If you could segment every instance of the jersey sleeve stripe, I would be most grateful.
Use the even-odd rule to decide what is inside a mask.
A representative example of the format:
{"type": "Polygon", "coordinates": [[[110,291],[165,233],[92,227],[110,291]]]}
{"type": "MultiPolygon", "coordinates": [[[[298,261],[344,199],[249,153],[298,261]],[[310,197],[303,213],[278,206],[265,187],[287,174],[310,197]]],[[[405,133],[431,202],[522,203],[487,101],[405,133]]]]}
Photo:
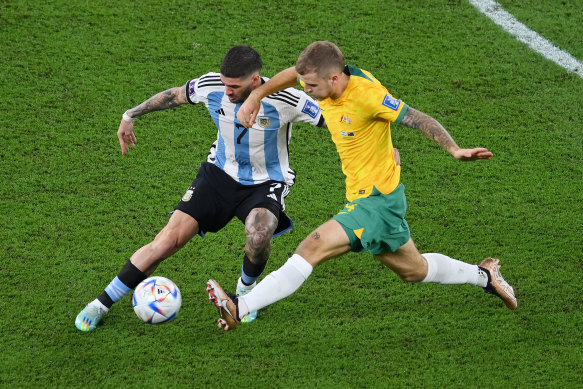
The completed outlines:
{"type": "Polygon", "coordinates": [[[188,103],[191,104],[195,104],[190,98],[190,83],[194,80],[190,80],[185,84],[186,98],[188,103]]]}
{"type": "Polygon", "coordinates": [[[404,104],[399,115],[398,116],[395,122],[400,124],[404,116],[408,109],[408,105],[406,104],[404,104]]]}

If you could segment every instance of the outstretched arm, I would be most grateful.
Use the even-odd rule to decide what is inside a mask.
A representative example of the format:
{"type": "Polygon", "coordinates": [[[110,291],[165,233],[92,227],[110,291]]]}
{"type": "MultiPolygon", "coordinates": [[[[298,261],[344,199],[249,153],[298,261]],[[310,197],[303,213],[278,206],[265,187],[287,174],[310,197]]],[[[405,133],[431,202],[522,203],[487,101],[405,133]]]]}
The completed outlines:
{"type": "Polygon", "coordinates": [[[265,83],[252,91],[240,108],[237,114],[237,119],[246,127],[251,127],[255,122],[256,117],[259,111],[261,99],[271,94],[296,85],[298,74],[295,69],[295,67],[290,67],[290,68],[283,70],[265,83]]]}
{"type": "Polygon", "coordinates": [[[186,87],[181,86],[166,90],[157,94],[135,107],[127,111],[121,121],[117,134],[123,155],[129,151],[129,144],[134,148],[137,139],[133,131],[133,127],[135,118],[150,112],[171,108],[183,104],[187,103],[186,96],[186,87]]]}
{"type": "Polygon", "coordinates": [[[418,129],[459,160],[464,161],[471,161],[479,159],[489,159],[494,155],[485,148],[463,149],[459,147],[447,131],[437,120],[422,112],[411,107],[410,106],[401,121],[401,124],[414,129],[418,129]]]}

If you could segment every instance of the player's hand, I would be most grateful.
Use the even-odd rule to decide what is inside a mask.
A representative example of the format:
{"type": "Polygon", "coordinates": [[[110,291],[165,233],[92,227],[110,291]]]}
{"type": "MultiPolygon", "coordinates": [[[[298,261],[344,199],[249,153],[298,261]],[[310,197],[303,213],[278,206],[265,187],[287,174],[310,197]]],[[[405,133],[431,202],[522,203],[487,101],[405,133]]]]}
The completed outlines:
{"type": "Polygon", "coordinates": [[[395,161],[397,166],[399,166],[401,165],[400,154],[398,149],[396,148],[393,149],[393,150],[395,161]]]}
{"type": "Polygon", "coordinates": [[[127,120],[122,119],[117,133],[118,138],[121,148],[122,154],[126,154],[129,150],[129,146],[130,144],[133,148],[137,142],[137,139],[133,131],[133,127],[134,123],[125,121],[127,120]]]}
{"type": "Polygon", "coordinates": [[[252,92],[243,103],[237,113],[237,118],[242,125],[246,127],[251,127],[254,123],[260,109],[261,99],[256,97],[254,93],[252,92]]]}
{"type": "Polygon", "coordinates": [[[454,152],[453,155],[455,158],[461,161],[474,161],[480,159],[490,159],[493,155],[493,153],[489,151],[485,148],[475,148],[473,149],[459,149],[454,152]]]}

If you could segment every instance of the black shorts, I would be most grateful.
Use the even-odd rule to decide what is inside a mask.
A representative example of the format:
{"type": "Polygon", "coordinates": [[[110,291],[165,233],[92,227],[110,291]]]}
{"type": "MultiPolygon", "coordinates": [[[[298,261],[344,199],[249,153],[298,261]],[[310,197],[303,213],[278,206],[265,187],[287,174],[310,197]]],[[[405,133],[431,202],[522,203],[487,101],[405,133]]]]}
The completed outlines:
{"type": "Polygon", "coordinates": [[[254,185],[243,185],[234,180],[225,172],[211,163],[203,162],[200,167],[197,176],[188,189],[175,209],[179,210],[193,217],[199,223],[201,236],[208,232],[216,232],[221,229],[235,216],[243,222],[253,208],[265,208],[271,211],[278,219],[278,225],[273,236],[277,236],[292,229],[294,223],[285,213],[284,199],[290,191],[288,185],[282,182],[270,181],[254,185]]]}

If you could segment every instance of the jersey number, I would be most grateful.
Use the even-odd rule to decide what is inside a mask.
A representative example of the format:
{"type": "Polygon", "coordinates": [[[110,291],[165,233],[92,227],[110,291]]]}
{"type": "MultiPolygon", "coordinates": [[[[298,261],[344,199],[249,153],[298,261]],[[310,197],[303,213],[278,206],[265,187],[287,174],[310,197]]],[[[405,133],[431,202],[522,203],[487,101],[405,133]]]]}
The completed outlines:
{"type": "Polygon", "coordinates": [[[241,132],[237,138],[237,144],[241,144],[241,141],[242,139],[248,131],[248,128],[247,128],[240,124],[235,124],[236,128],[242,131],[241,132]]]}

